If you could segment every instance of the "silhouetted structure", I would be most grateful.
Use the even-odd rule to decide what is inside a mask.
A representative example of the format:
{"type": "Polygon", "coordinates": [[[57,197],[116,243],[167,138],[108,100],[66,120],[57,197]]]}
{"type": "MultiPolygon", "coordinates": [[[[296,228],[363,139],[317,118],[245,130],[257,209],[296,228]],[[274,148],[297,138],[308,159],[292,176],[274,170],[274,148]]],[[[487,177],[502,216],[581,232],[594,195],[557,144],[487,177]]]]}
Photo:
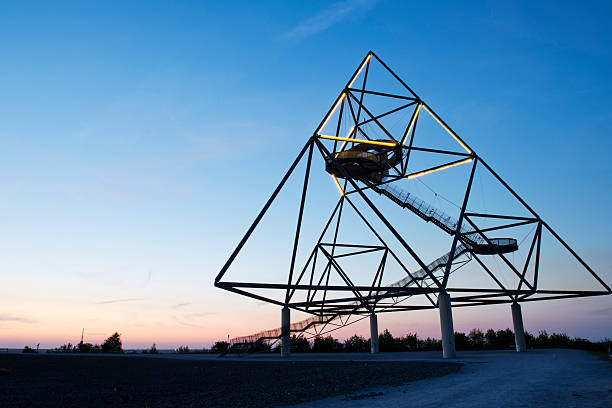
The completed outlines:
{"type": "MultiPolygon", "coordinates": [[[[440,308],[444,357],[453,357],[455,348],[451,305],[458,307],[511,303],[518,351],[524,351],[525,343],[520,302],[524,302],[611,294],[610,288],[536,212],[457,134],[373,52],[369,52],[352,76],[299,154],[216,278],[217,287],[283,307],[282,327],[230,340],[231,344],[254,344],[265,340],[282,338],[283,355],[289,355],[289,335],[307,330],[317,335],[370,315],[373,339],[377,330],[376,314],[383,312],[418,310],[440,308]],[[305,169],[287,281],[274,283],[240,282],[224,280],[226,273],[241,250],[295,170],[305,160],[305,169]],[[339,191],[338,200],[304,266],[295,264],[315,151],[322,157],[325,169],[331,176],[339,191]],[[543,232],[547,232],[601,287],[595,290],[568,290],[538,287],[543,232]],[[428,264],[408,242],[409,233],[400,233],[397,225],[374,200],[378,197],[387,199],[451,236],[449,251],[428,264]],[[466,169],[461,179],[452,183],[463,190],[456,215],[449,215],[420,199],[401,185],[421,177],[457,168],[466,169]],[[469,203],[476,171],[487,175],[521,211],[516,212],[491,212],[472,210],[469,203]],[[343,211],[352,210],[364,229],[377,239],[375,245],[367,245],[357,242],[337,242],[343,211]],[[450,274],[474,259],[493,286],[456,287],[448,285],[450,274]],[[380,256],[378,267],[371,270],[369,284],[354,283],[352,273],[341,266],[340,259],[365,255],[380,256]],[[430,139],[418,139],[417,124],[424,114],[445,137],[446,148],[429,144],[430,139]],[[519,250],[520,242],[516,232],[522,226],[531,226],[525,260],[518,266],[509,260],[509,255],[519,250]],[[395,92],[377,88],[369,79],[374,63],[395,92]],[[390,261],[403,270],[403,277],[390,283],[383,282],[390,261]],[[310,319],[290,324],[289,309],[312,314],[310,319]],[[502,268],[515,279],[515,286],[509,287],[500,277],[502,268]],[[382,230],[392,238],[403,253],[399,254],[384,240],[382,230]],[[388,126],[391,119],[405,113],[399,129],[388,126]],[[275,298],[260,291],[274,289],[283,295],[275,298]],[[493,256],[500,261],[495,269],[485,260],[493,256]],[[415,271],[406,266],[408,259],[420,268],[415,271]],[[369,220],[360,205],[364,206],[375,220],[369,220]],[[417,297],[424,300],[421,304],[408,304],[417,297]],[[336,284],[329,283],[332,275],[340,281],[336,284]]],[[[271,248],[271,256],[280,256],[271,248]]],[[[379,347],[373,343],[372,353],[379,347]]]]}

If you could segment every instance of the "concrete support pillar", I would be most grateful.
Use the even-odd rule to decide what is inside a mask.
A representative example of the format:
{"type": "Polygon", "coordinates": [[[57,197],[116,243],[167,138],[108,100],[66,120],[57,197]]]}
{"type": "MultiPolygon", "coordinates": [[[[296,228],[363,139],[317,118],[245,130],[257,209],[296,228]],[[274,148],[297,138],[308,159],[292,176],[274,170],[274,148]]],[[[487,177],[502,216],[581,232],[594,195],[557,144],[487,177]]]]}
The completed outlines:
{"type": "Polygon", "coordinates": [[[511,304],[511,308],[515,338],[516,352],[522,352],[526,351],[526,342],[524,329],[522,315],[521,307],[519,303],[515,302],[511,304]]]}
{"type": "Polygon", "coordinates": [[[281,357],[286,357],[290,356],[290,310],[287,306],[282,309],[281,320],[281,357]]]}
{"type": "Polygon", "coordinates": [[[370,331],[371,337],[370,335],[371,345],[371,353],[378,353],[379,351],[379,337],[378,328],[377,315],[373,313],[373,314],[370,315],[370,331]]]}
{"type": "Polygon", "coordinates": [[[450,295],[445,292],[439,294],[438,299],[438,303],[440,316],[441,332],[442,338],[443,358],[456,358],[454,331],[450,295]]]}

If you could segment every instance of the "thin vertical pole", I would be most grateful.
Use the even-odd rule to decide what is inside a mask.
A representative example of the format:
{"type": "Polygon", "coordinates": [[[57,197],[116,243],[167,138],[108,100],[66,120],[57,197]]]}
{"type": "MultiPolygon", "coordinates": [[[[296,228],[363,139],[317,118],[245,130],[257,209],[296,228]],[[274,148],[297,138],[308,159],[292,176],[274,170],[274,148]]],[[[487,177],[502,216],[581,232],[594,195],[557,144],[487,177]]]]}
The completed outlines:
{"type": "MultiPolygon", "coordinates": [[[[526,260],[523,270],[522,275],[517,288],[517,291],[520,291],[521,288],[526,275],[533,252],[536,242],[538,238],[538,229],[536,226],[536,229],[526,260]]],[[[515,301],[518,300],[519,294],[518,292],[515,296],[515,301]]]]}
{"type": "Polygon", "coordinates": [[[542,227],[542,222],[539,222],[538,225],[537,232],[538,236],[538,240],[536,250],[535,268],[534,273],[534,280],[532,290],[535,291],[537,290],[537,286],[539,270],[540,256],[541,245],[542,227]]]}
{"type": "MultiPolygon", "coordinates": [[[[290,267],[288,281],[288,285],[291,285],[295,264],[299,240],[306,196],[311,165],[313,149],[313,144],[311,144],[309,150],[306,169],[300,206],[295,235],[294,242],[293,250],[290,267]]],[[[288,304],[290,296],[290,290],[288,286],[286,292],[285,304],[288,304]]]]}
{"type": "Polygon", "coordinates": [[[471,171],[466,191],[461,209],[459,218],[457,224],[456,230],[454,235],[448,260],[445,270],[442,286],[445,288],[447,284],[450,271],[452,265],[459,235],[460,235],[463,220],[468,201],[475,172],[478,160],[477,158],[474,158],[474,162],[471,171]]]}

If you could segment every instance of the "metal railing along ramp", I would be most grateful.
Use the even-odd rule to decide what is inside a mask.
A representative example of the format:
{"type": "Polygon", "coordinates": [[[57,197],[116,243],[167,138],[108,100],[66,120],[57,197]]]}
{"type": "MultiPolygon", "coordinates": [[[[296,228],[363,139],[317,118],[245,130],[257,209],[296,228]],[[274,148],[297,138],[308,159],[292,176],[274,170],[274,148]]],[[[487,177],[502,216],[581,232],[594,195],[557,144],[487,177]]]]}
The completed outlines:
{"type": "MultiPolygon", "coordinates": [[[[400,207],[408,209],[427,222],[431,222],[449,234],[454,235],[456,231],[458,220],[417,197],[413,194],[399,189],[388,184],[375,185],[371,183],[367,183],[374,191],[387,197],[400,206],[400,207]]],[[[486,245],[486,241],[477,232],[463,224],[461,230],[461,234],[464,240],[469,244],[474,247],[481,245],[486,245]]]]}
{"type": "MultiPolygon", "coordinates": [[[[401,207],[409,210],[427,222],[431,222],[450,235],[455,235],[457,228],[458,220],[420,199],[413,194],[399,189],[387,184],[376,185],[366,180],[362,180],[374,191],[390,199],[401,207]]],[[[489,238],[485,239],[481,232],[476,231],[465,223],[462,223],[459,236],[459,240],[465,244],[471,252],[484,255],[492,255],[513,252],[518,250],[518,244],[516,239],[512,238],[489,238]]]]}
{"type": "MultiPolygon", "coordinates": [[[[265,340],[272,340],[279,339],[283,333],[280,327],[273,329],[267,330],[246,336],[242,336],[230,339],[228,353],[233,348],[243,345],[251,345],[263,342],[265,340]]],[[[315,326],[329,324],[340,317],[340,314],[322,316],[316,315],[290,325],[290,333],[300,333],[315,326]]],[[[430,287],[434,283],[425,270],[422,268],[417,271],[412,273],[404,278],[388,285],[390,287],[408,287],[420,283],[422,287],[430,287]]],[[[430,263],[426,266],[432,274],[446,266],[450,255],[450,251],[430,263]]],[[[468,249],[462,244],[458,244],[456,249],[454,259],[463,254],[469,254],[468,249]]],[[[392,304],[397,304],[411,297],[412,295],[401,296],[392,304]]],[[[356,310],[362,307],[362,303],[357,301],[352,303],[356,310]]],[[[386,294],[384,290],[376,294],[386,294]]]]}

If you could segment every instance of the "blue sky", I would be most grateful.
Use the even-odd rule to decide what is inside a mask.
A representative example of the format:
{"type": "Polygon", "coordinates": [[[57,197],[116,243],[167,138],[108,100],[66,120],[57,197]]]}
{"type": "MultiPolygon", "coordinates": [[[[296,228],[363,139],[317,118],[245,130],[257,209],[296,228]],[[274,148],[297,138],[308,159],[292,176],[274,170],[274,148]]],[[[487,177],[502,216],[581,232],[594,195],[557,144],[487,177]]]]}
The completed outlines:
{"type": "MultiPolygon", "coordinates": [[[[368,50],[374,50],[482,156],[610,282],[612,265],[608,259],[612,222],[608,216],[612,167],[608,158],[612,143],[612,52],[610,48],[612,7],[604,2],[512,2],[482,2],[434,4],[385,1],[350,0],[335,2],[229,2],[31,3],[0,6],[0,136],[2,199],[0,203],[0,268],[5,282],[0,290],[0,342],[17,346],[25,342],[56,343],[75,339],[85,325],[94,342],[118,329],[129,344],[201,344],[226,335],[278,325],[278,310],[261,305],[257,322],[240,316],[253,308],[249,300],[213,288],[212,280],[254,216],[368,50]]],[[[568,309],[584,311],[570,323],[554,314],[554,305],[533,307],[532,329],[564,330],[573,335],[608,338],[612,306],[608,298],[569,302],[568,309]]],[[[509,311],[494,308],[478,317],[458,314],[458,327],[500,326],[496,318],[509,311]]],[[[407,328],[395,316],[387,322],[400,333],[418,326],[426,335],[437,335],[435,321],[407,328]]]]}

